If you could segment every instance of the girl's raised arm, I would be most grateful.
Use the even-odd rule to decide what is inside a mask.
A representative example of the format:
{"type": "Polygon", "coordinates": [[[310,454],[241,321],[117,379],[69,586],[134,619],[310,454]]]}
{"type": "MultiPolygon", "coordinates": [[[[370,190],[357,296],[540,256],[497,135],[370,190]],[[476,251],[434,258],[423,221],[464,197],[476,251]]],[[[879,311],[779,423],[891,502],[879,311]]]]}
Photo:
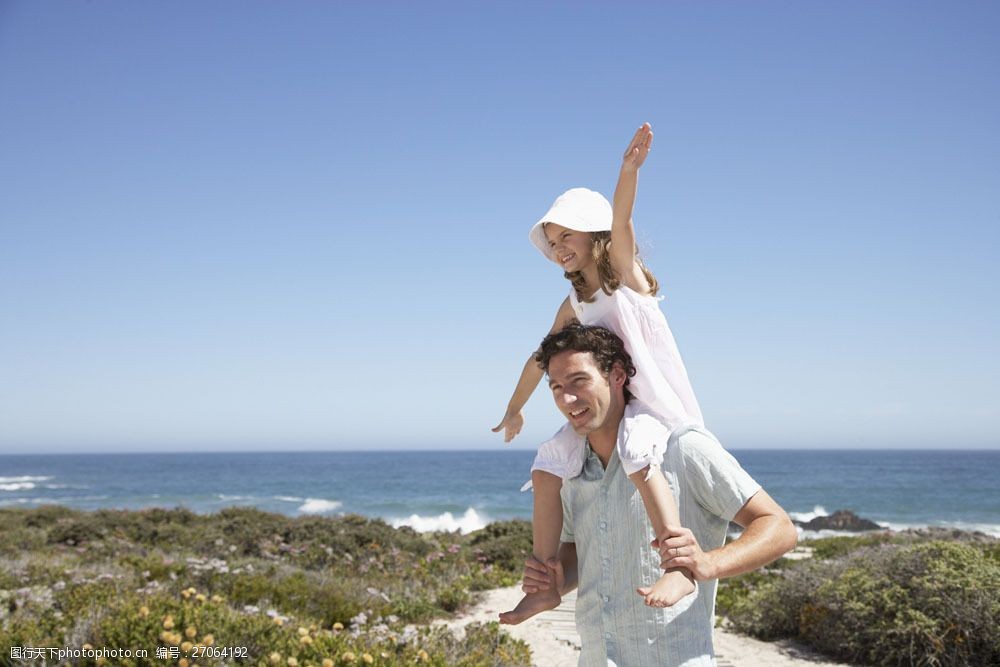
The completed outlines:
{"type": "MultiPolygon", "coordinates": [[[[624,154],[618,182],[613,197],[613,211],[611,237],[609,252],[612,267],[625,283],[634,289],[646,285],[646,281],[636,263],[636,243],[634,226],[631,218],[636,195],[638,171],[648,155],[651,148],[653,133],[649,123],[644,123],[636,132],[624,154]]],[[[642,288],[637,290],[643,293],[649,288],[642,288]]]]}
{"type": "MultiPolygon", "coordinates": [[[[525,364],[513,394],[501,422],[491,430],[496,433],[504,429],[504,441],[509,442],[519,433],[523,425],[523,417],[521,410],[537,386],[543,375],[542,371],[535,360],[534,351],[525,364]]],[[[554,323],[549,333],[555,333],[564,327],[575,318],[568,296],[559,307],[554,323]]]]}

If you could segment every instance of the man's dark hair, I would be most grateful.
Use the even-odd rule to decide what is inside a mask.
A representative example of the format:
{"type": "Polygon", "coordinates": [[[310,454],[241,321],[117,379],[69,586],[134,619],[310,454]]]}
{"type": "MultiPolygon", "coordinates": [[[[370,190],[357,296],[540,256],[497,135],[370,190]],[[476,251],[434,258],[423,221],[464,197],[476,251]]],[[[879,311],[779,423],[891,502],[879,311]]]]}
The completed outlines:
{"type": "Polygon", "coordinates": [[[557,332],[550,334],[544,338],[533,357],[540,367],[547,375],[550,360],[555,355],[565,351],[590,352],[602,373],[607,377],[616,362],[621,364],[626,375],[625,386],[626,399],[631,396],[627,388],[629,378],[635,375],[636,371],[630,355],[625,349],[623,341],[613,332],[603,327],[582,324],[574,322],[557,332]]]}

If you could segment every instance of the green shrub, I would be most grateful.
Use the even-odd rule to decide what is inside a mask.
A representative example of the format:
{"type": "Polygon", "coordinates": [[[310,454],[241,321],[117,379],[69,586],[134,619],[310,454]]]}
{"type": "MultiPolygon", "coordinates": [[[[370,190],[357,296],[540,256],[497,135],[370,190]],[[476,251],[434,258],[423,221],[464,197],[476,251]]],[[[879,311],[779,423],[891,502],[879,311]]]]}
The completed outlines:
{"type": "Polygon", "coordinates": [[[811,548],[813,558],[824,560],[836,558],[843,556],[862,547],[873,546],[889,542],[900,542],[899,537],[894,540],[890,533],[879,532],[856,535],[845,535],[814,539],[803,544],[811,548]]]}
{"type": "Polygon", "coordinates": [[[729,617],[735,629],[766,639],[794,636],[833,656],[850,661],[882,665],[972,665],[1000,664],[1000,565],[986,554],[988,550],[976,544],[933,541],[909,545],[886,544],[858,549],[835,561],[808,561],[758,583],[753,590],[730,606],[729,617]]]}
{"type": "Polygon", "coordinates": [[[523,569],[524,560],[532,551],[532,530],[530,521],[512,520],[492,523],[481,530],[472,533],[470,545],[480,552],[484,562],[494,565],[508,571],[520,573],[523,569]]]}

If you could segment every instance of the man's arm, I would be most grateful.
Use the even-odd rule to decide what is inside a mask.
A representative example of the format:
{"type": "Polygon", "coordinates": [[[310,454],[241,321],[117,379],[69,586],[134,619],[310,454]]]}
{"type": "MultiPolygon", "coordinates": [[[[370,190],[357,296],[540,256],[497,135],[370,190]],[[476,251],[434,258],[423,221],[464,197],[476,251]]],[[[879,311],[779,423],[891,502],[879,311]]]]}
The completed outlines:
{"type": "Polygon", "coordinates": [[[750,498],[737,513],[733,520],[745,529],[740,537],[718,549],[707,552],[702,551],[690,530],[679,527],[668,527],[669,538],[660,545],[660,552],[663,557],[662,568],[686,567],[697,580],[721,579],[757,569],[775,560],[794,547],[797,542],[797,531],[785,512],[762,488],[750,498]]]}
{"type": "Polygon", "coordinates": [[[577,555],[575,543],[561,542],[557,554],[557,559],[551,559],[547,565],[531,556],[526,560],[522,587],[522,591],[528,594],[543,590],[547,590],[554,582],[562,596],[578,587],[578,576],[577,555]]]}
{"type": "Polygon", "coordinates": [[[578,567],[576,547],[575,543],[566,543],[560,543],[558,553],[559,565],[562,570],[562,583],[559,588],[560,595],[564,595],[577,588],[578,582],[578,567]]]}

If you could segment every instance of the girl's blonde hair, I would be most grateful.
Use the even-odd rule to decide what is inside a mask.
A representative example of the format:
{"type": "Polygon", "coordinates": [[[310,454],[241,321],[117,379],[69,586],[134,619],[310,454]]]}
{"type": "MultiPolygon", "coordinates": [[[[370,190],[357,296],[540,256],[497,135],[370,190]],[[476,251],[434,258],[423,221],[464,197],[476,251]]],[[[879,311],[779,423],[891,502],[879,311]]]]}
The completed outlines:
{"type": "MultiPolygon", "coordinates": [[[[592,242],[591,252],[597,265],[600,288],[608,295],[621,286],[621,280],[611,266],[609,251],[611,236],[610,231],[589,232],[592,242]]],[[[585,284],[585,279],[581,271],[565,272],[564,276],[570,280],[579,301],[593,302],[595,297],[585,298],[583,291],[585,284]]],[[[649,285],[650,294],[655,296],[658,292],[659,284],[652,272],[648,269],[637,255],[636,259],[649,285]]]]}

